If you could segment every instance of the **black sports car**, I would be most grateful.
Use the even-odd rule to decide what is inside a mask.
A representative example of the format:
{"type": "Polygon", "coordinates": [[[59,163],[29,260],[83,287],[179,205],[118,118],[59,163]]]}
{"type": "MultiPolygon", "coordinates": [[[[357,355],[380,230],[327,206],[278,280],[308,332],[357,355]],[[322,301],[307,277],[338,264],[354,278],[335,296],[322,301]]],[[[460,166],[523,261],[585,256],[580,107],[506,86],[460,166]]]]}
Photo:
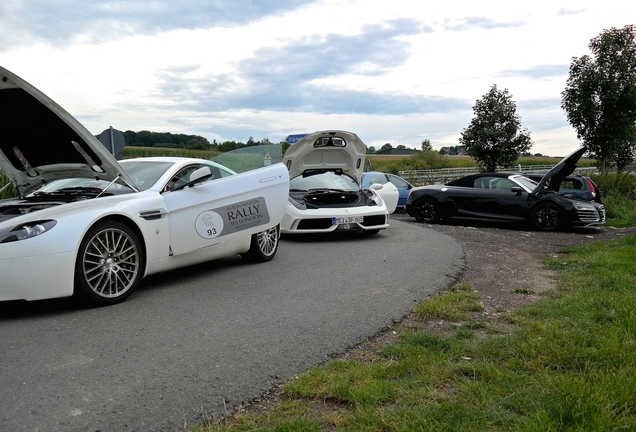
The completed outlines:
{"type": "Polygon", "coordinates": [[[573,172],[577,162],[585,152],[585,148],[581,148],[562,160],[537,182],[519,174],[511,173],[483,173],[471,175],[452,181],[444,185],[430,185],[412,189],[406,204],[406,212],[419,222],[436,223],[443,219],[460,219],[480,221],[515,223],[527,223],[540,230],[549,231],[562,228],[581,227],[601,224],[605,222],[605,210],[603,205],[597,202],[559,193],[561,182],[573,172]]]}

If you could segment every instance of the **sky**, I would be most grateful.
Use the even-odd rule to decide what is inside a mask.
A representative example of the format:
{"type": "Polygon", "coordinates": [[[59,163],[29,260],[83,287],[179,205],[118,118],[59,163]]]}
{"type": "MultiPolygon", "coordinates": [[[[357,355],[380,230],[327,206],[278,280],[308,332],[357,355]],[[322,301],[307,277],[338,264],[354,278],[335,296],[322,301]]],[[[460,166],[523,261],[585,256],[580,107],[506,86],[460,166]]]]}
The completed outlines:
{"type": "Polygon", "coordinates": [[[538,0],[533,2],[454,0],[435,2],[420,0],[51,0],[1,0],[0,11],[0,65],[22,77],[61,105],[96,135],[110,127],[121,130],[164,132],[200,135],[212,142],[259,140],[282,141],[289,135],[339,128],[356,133],[368,146],[399,145],[420,149],[423,140],[429,140],[434,148],[459,145],[459,138],[472,119],[474,103],[488,93],[493,84],[508,91],[517,108],[522,127],[528,129],[534,144],[530,152],[562,157],[579,147],[579,142],[561,107],[561,94],[566,84],[572,58],[589,54],[589,41],[611,27],[621,28],[636,21],[636,1],[538,0]]]}

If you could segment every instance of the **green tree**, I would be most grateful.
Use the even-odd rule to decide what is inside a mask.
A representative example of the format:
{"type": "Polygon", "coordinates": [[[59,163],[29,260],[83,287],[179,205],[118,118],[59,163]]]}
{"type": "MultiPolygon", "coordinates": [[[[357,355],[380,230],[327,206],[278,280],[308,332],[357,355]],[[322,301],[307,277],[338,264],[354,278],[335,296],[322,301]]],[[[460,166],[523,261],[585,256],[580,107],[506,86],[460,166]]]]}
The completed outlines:
{"type": "Polygon", "coordinates": [[[366,153],[369,154],[375,154],[376,152],[376,150],[374,146],[370,146],[369,148],[368,146],[366,153]]]}
{"type": "Polygon", "coordinates": [[[381,148],[380,151],[389,150],[393,148],[391,144],[389,143],[384,144],[381,148]]]}
{"type": "Polygon", "coordinates": [[[619,171],[634,160],[634,146],[636,142],[636,45],[635,41],[636,29],[635,25],[628,25],[621,29],[610,28],[591,40],[588,46],[592,54],[573,58],[565,90],[562,93],[562,107],[565,111],[569,122],[575,129],[578,137],[590,155],[599,161],[602,176],[612,164],[616,164],[619,171]]]}
{"type": "Polygon", "coordinates": [[[512,166],[520,155],[530,149],[532,145],[529,130],[521,129],[520,118],[516,112],[516,105],[507,89],[498,90],[496,85],[493,85],[488,93],[478,100],[473,108],[474,116],[469,125],[461,134],[459,141],[477,162],[482,171],[496,171],[497,166],[512,166]]]}
{"type": "Polygon", "coordinates": [[[433,151],[433,149],[431,143],[429,139],[424,139],[426,140],[422,140],[421,145],[421,150],[424,151],[433,151]]]}

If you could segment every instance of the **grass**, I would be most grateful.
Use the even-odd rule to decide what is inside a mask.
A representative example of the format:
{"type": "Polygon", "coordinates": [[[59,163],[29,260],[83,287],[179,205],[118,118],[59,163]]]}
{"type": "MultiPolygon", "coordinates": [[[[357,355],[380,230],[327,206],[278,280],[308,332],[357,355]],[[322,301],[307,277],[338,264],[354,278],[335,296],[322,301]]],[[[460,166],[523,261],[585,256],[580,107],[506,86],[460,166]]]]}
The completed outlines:
{"type": "Polygon", "coordinates": [[[513,332],[493,332],[476,337],[476,332],[481,326],[471,320],[469,311],[479,310],[478,294],[466,283],[417,305],[414,310],[421,320],[440,319],[463,322],[445,337],[422,330],[408,330],[399,334],[398,340],[359,360],[334,360],[311,369],[284,386],[282,400],[262,414],[241,413],[227,418],[213,420],[206,426],[191,431],[325,431],[601,431],[636,430],[636,259],[636,235],[609,242],[598,242],[566,249],[545,260],[545,265],[558,273],[558,288],[545,294],[541,300],[506,315],[506,325],[514,324],[513,332]]]}

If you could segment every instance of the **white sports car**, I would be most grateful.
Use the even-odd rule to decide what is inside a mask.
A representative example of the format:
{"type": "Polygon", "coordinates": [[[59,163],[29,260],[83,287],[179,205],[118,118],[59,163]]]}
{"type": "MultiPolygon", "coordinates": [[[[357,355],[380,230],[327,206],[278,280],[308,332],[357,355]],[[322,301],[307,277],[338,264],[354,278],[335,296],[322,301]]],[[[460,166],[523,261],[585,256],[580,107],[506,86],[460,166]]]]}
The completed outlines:
{"type": "Polygon", "coordinates": [[[0,68],[0,167],[15,185],[19,198],[0,201],[0,300],[33,300],[76,295],[95,305],[109,305],[124,300],[146,275],[229,256],[240,254],[248,261],[267,261],[273,258],[278,248],[279,226],[285,212],[289,185],[288,170],[281,163],[238,174],[216,163],[200,159],[178,158],[141,158],[118,162],[90,132],[58,105],[35,88],[7,70],[0,68]]]}
{"type": "Polygon", "coordinates": [[[389,226],[389,214],[395,211],[399,195],[396,187],[392,184],[373,184],[367,189],[361,189],[360,182],[365,160],[366,146],[357,135],[351,132],[337,130],[316,132],[307,135],[288,148],[282,161],[290,171],[289,203],[281,225],[281,233],[318,233],[355,230],[371,234],[389,226]]]}

